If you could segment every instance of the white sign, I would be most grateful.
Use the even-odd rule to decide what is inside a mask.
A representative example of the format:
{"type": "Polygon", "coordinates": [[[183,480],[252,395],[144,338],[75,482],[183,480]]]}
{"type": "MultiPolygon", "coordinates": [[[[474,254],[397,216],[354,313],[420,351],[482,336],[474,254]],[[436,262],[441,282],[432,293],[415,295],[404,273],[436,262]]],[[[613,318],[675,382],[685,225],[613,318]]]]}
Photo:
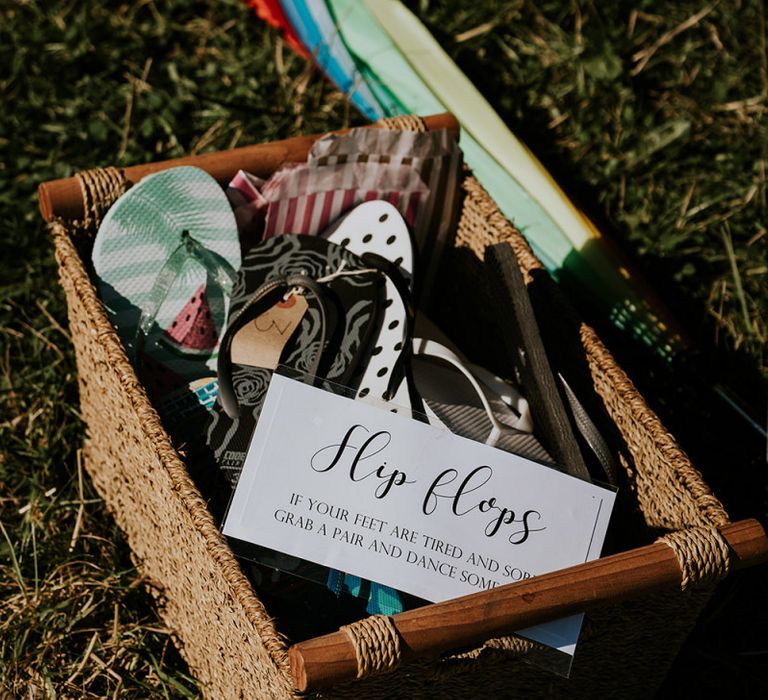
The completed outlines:
{"type": "MultiPolygon", "coordinates": [[[[272,379],[242,472],[224,524],[224,534],[402,590],[435,603],[591,560],[600,554],[614,500],[614,493],[534,462],[368,404],[342,397],[275,374],[272,379]]],[[[582,616],[578,616],[519,632],[572,655],[582,616]]]]}

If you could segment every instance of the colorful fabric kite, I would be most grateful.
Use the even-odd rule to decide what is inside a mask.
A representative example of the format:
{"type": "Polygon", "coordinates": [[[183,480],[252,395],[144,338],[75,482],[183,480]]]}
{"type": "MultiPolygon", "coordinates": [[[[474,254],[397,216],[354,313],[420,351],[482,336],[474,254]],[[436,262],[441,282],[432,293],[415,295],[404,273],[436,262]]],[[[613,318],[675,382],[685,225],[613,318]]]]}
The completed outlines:
{"type": "Polygon", "coordinates": [[[284,31],[292,29],[319,68],[343,91],[365,116],[373,120],[383,116],[453,112],[462,126],[461,144],[468,164],[502,211],[526,237],[544,266],[556,277],[575,283],[601,314],[666,360],[676,355],[684,343],[673,322],[649,290],[609,246],[589,218],[571,202],[546,169],[510,131],[482,95],[465,76],[416,17],[397,0],[283,0],[279,4],[289,25],[284,31]]]}

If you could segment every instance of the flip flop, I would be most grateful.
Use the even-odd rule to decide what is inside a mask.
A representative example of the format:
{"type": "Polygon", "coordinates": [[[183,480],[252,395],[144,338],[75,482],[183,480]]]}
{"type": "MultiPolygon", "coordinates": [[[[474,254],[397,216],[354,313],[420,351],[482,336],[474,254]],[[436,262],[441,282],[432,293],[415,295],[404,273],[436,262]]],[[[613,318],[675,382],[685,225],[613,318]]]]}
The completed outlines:
{"type": "Polygon", "coordinates": [[[413,342],[414,379],[431,424],[443,426],[455,433],[539,462],[552,464],[551,457],[532,432],[533,426],[528,403],[513,386],[479,366],[468,363],[447,347],[435,340],[415,338],[413,342]]]}
{"type": "MultiPolygon", "coordinates": [[[[374,264],[379,264],[385,273],[383,320],[368,363],[359,381],[355,399],[384,404],[393,412],[413,414],[414,398],[407,366],[409,340],[414,316],[409,299],[413,285],[414,253],[411,235],[399,211],[390,203],[378,199],[359,205],[320,235],[374,264]]],[[[402,611],[403,607],[398,592],[390,587],[370,581],[367,611],[371,614],[394,614],[402,611]]],[[[358,577],[333,569],[329,573],[327,585],[337,596],[344,590],[358,597],[363,589],[363,581],[358,577]]]]}
{"type": "Polygon", "coordinates": [[[285,235],[268,239],[255,246],[246,254],[232,294],[230,322],[224,337],[217,365],[220,393],[207,430],[207,442],[222,472],[232,486],[236,485],[273,371],[278,364],[301,373],[322,378],[320,385],[330,390],[336,385],[348,386],[361,362],[367,357],[380,320],[383,289],[382,275],[349,251],[318,237],[285,235]],[[257,366],[234,360],[230,355],[233,342],[238,334],[249,331],[249,324],[265,310],[278,303],[295,285],[304,291],[307,309],[289,337],[283,339],[284,344],[273,366],[257,366]]]}
{"type": "Polygon", "coordinates": [[[147,176],[117,200],[107,213],[95,238],[92,259],[100,291],[108,316],[118,332],[144,383],[163,417],[177,423],[200,405],[209,406],[216,392],[215,365],[219,338],[226,324],[229,291],[241,260],[237,226],[225,193],[211,176],[198,168],[183,166],[147,176]]]}
{"type": "Polygon", "coordinates": [[[391,404],[391,410],[397,412],[410,409],[413,404],[412,393],[404,376],[403,363],[407,356],[409,318],[413,316],[409,300],[414,278],[414,251],[411,235],[405,222],[397,209],[391,203],[376,200],[361,204],[320,235],[374,264],[373,255],[389,262],[384,288],[384,314],[379,335],[375,342],[370,360],[359,382],[356,398],[380,400],[391,404]]]}

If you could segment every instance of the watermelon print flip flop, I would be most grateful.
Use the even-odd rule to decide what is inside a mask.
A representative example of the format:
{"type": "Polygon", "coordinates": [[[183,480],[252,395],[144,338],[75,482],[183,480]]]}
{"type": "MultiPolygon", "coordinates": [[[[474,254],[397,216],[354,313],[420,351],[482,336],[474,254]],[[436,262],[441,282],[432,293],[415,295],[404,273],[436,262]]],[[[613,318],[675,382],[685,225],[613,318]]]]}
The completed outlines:
{"type": "Polygon", "coordinates": [[[110,320],[117,330],[141,378],[164,418],[176,423],[199,405],[209,406],[216,392],[215,367],[219,339],[226,323],[230,290],[241,261],[239,240],[235,218],[224,191],[210,175],[195,167],[178,167],[147,176],[116,201],[104,218],[94,242],[92,258],[101,296],[110,320]]]}

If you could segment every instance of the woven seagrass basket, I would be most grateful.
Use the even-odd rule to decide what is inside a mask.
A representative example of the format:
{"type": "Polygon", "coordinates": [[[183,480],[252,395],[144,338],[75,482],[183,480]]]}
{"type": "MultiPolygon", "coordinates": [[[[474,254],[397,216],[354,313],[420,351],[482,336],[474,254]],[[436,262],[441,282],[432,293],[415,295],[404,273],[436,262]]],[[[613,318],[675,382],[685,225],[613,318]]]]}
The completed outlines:
{"type": "MultiPolygon", "coordinates": [[[[76,220],[55,216],[51,226],[77,359],[82,414],[87,426],[84,464],[128,540],[164,620],[174,632],[179,649],[209,698],[301,696],[289,664],[289,645],[233,555],[152,406],[107,316],[88,272],[89,246],[100,217],[127,186],[123,174],[113,168],[80,175],[84,214],[76,220]]],[[[546,695],[648,697],[658,686],[718,580],[729,570],[729,552],[717,530],[729,524],[727,513],[589,326],[577,325],[585,370],[618,436],[625,481],[621,485],[642,521],[647,543],[662,535],[678,557],[683,584],[665,591],[644,594],[588,612],[570,679],[564,679],[519,660],[531,646],[515,636],[498,637],[473,648],[455,649],[436,658],[401,663],[393,635],[366,635],[365,621],[356,636],[359,677],[313,692],[318,697],[537,697],[546,695]]],[[[442,283],[448,298],[465,299],[481,286],[476,275],[487,245],[504,242],[511,246],[530,283],[541,266],[521,234],[505,219],[478,181],[468,174],[463,181],[464,198],[453,248],[446,257],[442,283]]],[[[424,129],[421,119],[410,118],[386,124],[390,128],[424,129]]],[[[462,342],[461,313],[452,316],[452,336],[462,342]]],[[[489,322],[504,323],[504,309],[487,309],[489,322]]],[[[265,169],[276,168],[280,159],[271,159],[265,169]]]]}

